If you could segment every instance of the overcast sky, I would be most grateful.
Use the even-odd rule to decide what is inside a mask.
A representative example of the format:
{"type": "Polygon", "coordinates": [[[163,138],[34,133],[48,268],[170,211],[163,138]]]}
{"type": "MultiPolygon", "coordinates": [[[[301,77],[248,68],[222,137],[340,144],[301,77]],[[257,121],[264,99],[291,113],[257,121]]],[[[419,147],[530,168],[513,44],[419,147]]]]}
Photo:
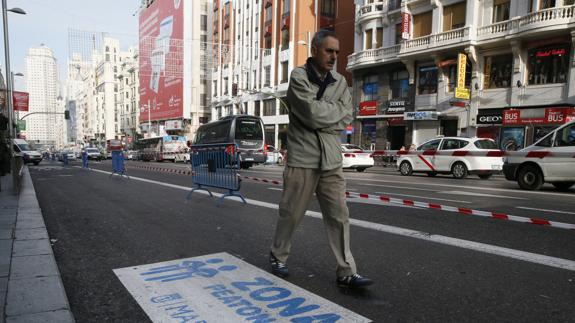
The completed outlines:
{"type": "MultiPolygon", "coordinates": [[[[137,10],[141,1],[135,0],[7,0],[7,8],[18,7],[26,11],[27,15],[20,15],[8,12],[8,28],[10,39],[10,45],[11,70],[15,73],[25,73],[25,59],[29,48],[44,44],[52,49],[57,60],[60,83],[66,80],[66,66],[69,54],[68,33],[69,28],[86,31],[107,32],[110,36],[120,38],[122,48],[126,48],[131,45],[137,45],[138,27],[137,10]]],[[[16,77],[15,84],[15,90],[24,90],[23,77],[16,77]]],[[[3,75],[5,70],[4,50],[0,50],[1,64],[3,75]]],[[[73,47],[84,46],[81,41],[75,43],[73,47]]]]}

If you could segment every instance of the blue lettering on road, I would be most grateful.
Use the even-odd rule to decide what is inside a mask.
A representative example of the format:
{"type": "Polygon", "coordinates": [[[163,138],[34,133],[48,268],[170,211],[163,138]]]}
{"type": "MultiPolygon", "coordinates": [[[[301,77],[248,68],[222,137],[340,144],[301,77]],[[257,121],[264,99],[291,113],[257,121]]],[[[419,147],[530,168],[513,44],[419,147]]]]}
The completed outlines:
{"type": "Polygon", "coordinates": [[[170,317],[181,323],[187,322],[202,323],[207,323],[207,321],[201,320],[195,320],[199,318],[199,315],[184,302],[182,296],[178,293],[174,293],[170,294],[157,296],[150,298],[150,302],[157,304],[157,308],[162,308],[170,317]]]}
{"type": "Polygon", "coordinates": [[[170,282],[195,277],[199,277],[210,278],[215,276],[221,271],[229,271],[237,269],[237,266],[229,265],[223,265],[215,268],[211,267],[207,267],[208,264],[213,265],[223,263],[222,259],[215,258],[204,261],[184,261],[180,264],[159,267],[148,269],[150,270],[139,274],[143,276],[151,275],[157,275],[157,276],[146,278],[145,281],[149,281],[170,282]]]}
{"type": "Polygon", "coordinates": [[[245,317],[245,321],[252,321],[255,323],[263,323],[276,321],[279,317],[286,318],[295,323],[332,322],[336,322],[341,319],[341,316],[335,313],[311,313],[321,308],[316,304],[306,304],[307,300],[302,297],[291,297],[292,291],[283,287],[275,286],[274,282],[262,277],[255,277],[253,281],[230,282],[231,288],[221,284],[211,285],[203,288],[211,291],[210,294],[224,304],[231,308],[236,308],[236,314],[245,317]],[[278,314],[270,313],[270,309],[278,314]]]}

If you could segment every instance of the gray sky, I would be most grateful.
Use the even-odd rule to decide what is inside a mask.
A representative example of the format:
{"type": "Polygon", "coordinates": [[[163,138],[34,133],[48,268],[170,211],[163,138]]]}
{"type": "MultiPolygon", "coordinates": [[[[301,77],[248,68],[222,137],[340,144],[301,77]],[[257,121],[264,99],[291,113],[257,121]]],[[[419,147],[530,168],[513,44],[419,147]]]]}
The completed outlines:
{"type": "MultiPolygon", "coordinates": [[[[29,48],[44,44],[52,49],[57,60],[60,83],[66,79],[66,66],[68,58],[68,28],[88,31],[107,32],[113,37],[120,38],[121,47],[126,48],[131,45],[137,45],[138,27],[137,10],[141,0],[7,0],[7,8],[18,7],[26,11],[27,15],[20,15],[8,12],[8,28],[10,40],[11,71],[25,73],[25,59],[29,48]]],[[[15,84],[15,90],[24,90],[23,77],[16,77],[15,84]]],[[[2,74],[5,70],[4,50],[0,50],[2,74]]],[[[77,44],[74,46],[83,46],[83,44],[77,44]]]]}

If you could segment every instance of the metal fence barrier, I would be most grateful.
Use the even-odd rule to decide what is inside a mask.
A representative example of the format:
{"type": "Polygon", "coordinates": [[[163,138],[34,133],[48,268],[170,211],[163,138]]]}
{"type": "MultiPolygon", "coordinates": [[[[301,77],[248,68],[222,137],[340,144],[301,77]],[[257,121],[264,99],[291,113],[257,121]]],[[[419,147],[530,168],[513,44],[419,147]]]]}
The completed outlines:
{"type": "Polygon", "coordinates": [[[237,196],[246,204],[244,197],[239,192],[241,185],[241,179],[238,172],[240,166],[239,155],[237,145],[229,142],[224,144],[215,144],[193,145],[191,147],[190,156],[192,168],[192,179],[193,183],[196,187],[192,188],[187,197],[190,198],[192,193],[197,190],[202,190],[206,191],[213,197],[212,193],[206,187],[218,188],[228,190],[228,194],[224,194],[217,200],[216,204],[219,205],[225,197],[237,196]]]}

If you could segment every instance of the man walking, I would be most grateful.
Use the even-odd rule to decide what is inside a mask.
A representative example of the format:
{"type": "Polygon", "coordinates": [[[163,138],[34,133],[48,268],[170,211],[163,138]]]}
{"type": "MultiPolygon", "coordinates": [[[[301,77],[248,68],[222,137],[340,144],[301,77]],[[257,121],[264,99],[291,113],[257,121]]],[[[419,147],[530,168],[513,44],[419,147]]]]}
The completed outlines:
{"type": "Polygon", "coordinates": [[[290,124],[288,130],[288,160],[283,174],[284,184],[275,236],[270,254],[270,265],[274,274],[285,277],[289,274],[286,262],[290,252],[292,235],[302,219],[314,193],[316,193],[320,205],[329,243],[337,262],[337,284],[343,287],[363,287],[373,284],[370,279],[357,274],[356,265],[350,250],[349,225],[349,212],[346,204],[345,189],[345,181],[343,177],[340,133],[352,120],[352,104],[347,82],[343,76],[332,71],[339,52],[339,40],[334,32],[327,30],[321,30],[314,35],[311,46],[312,57],[308,59],[305,65],[294,69],[291,74],[287,97],[290,108],[289,115],[290,124]]]}

